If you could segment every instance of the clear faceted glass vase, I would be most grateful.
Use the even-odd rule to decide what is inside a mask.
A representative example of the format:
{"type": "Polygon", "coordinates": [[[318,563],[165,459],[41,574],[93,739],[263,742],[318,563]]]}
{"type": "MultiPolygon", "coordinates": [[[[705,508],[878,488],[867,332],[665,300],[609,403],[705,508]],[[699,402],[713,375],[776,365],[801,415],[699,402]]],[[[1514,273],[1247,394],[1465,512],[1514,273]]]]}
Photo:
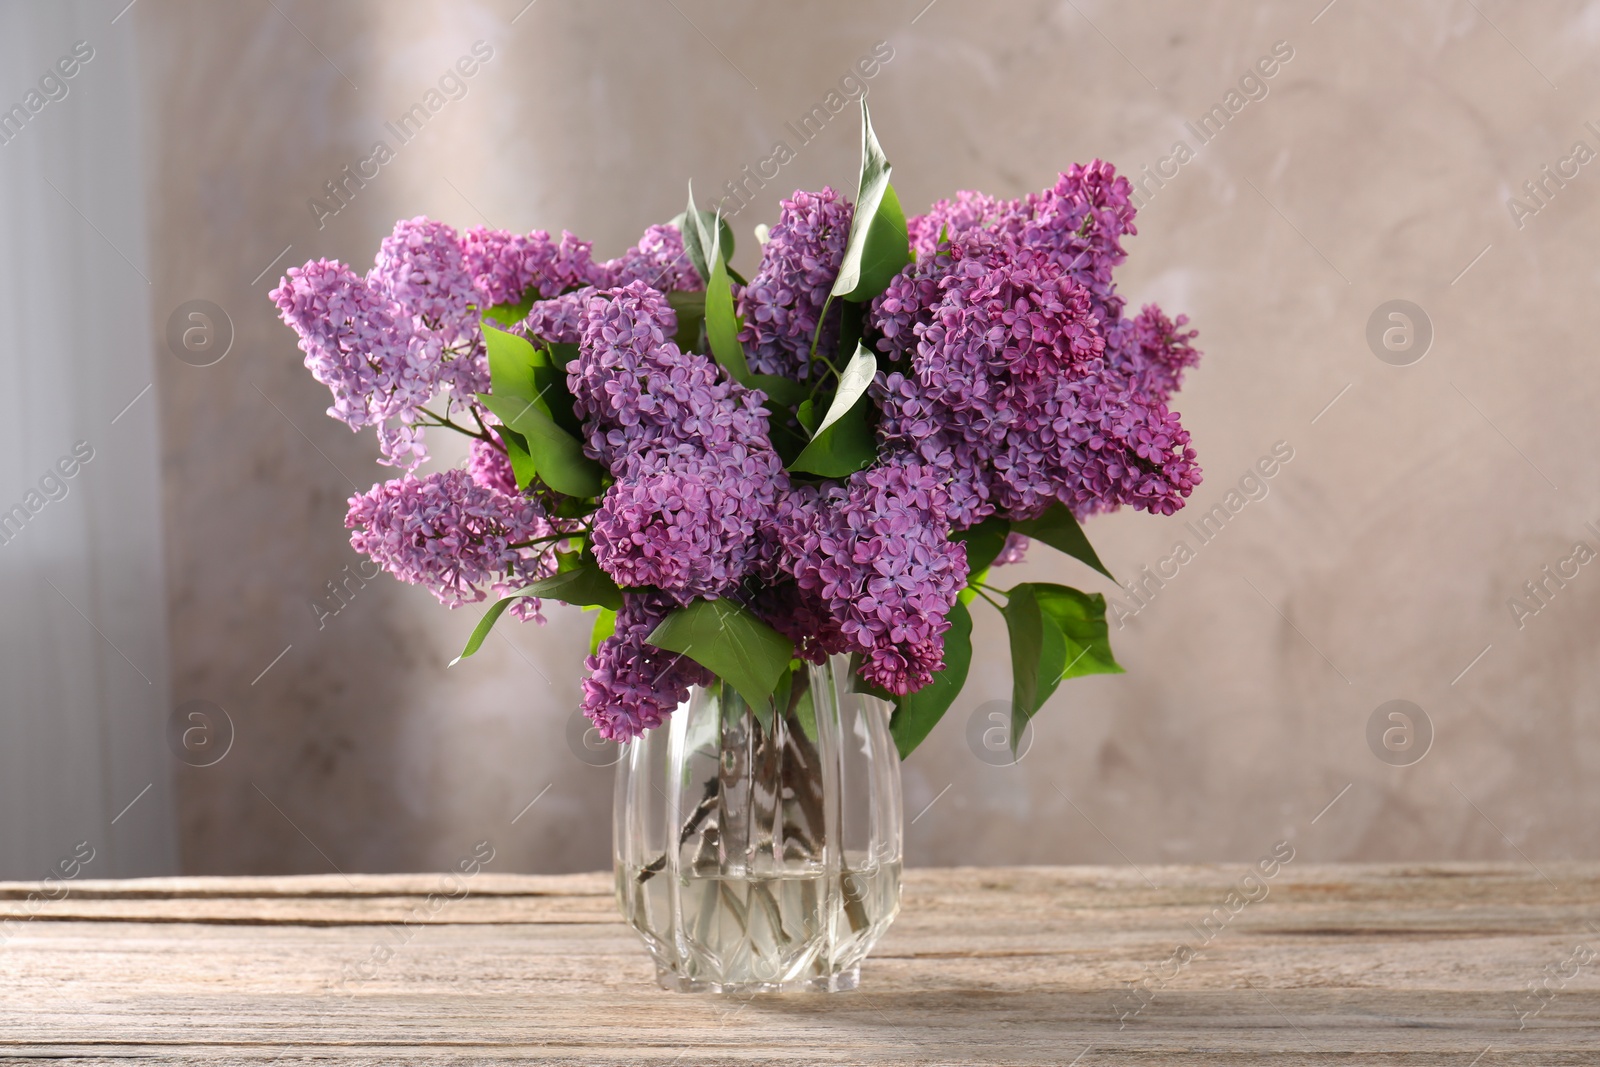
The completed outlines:
{"type": "Polygon", "coordinates": [[[654,957],[660,985],[684,992],[835,991],[856,988],[861,963],[892,921],[899,908],[902,847],[902,808],[899,761],[888,727],[888,704],[849,690],[846,659],[828,663],[796,670],[771,709],[758,714],[727,684],[695,689],[664,725],[627,744],[618,767],[614,811],[615,876],[621,910],[654,957]]]}

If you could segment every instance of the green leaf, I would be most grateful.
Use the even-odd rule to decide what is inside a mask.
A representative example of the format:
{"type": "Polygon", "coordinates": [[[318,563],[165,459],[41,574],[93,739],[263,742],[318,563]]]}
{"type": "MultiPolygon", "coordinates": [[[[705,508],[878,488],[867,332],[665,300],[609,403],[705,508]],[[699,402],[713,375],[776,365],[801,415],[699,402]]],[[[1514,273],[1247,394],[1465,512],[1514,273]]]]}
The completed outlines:
{"type": "Polygon", "coordinates": [[[924,688],[898,698],[898,707],[890,724],[891,732],[901,759],[905,759],[928,735],[962,690],[969,671],[972,654],[971,638],[972,622],[967,608],[959,601],[952,606],[948,615],[950,627],[944,636],[944,652],[945,666],[924,688]]]}
{"type": "Polygon", "coordinates": [[[1065,636],[1052,617],[1043,610],[1030,585],[1022,584],[1008,591],[1008,601],[1004,612],[1009,633],[1013,672],[1013,693],[1010,738],[1014,755],[1029,721],[1056,689],[1067,663],[1065,636]]]}
{"type": "Polygon", "coordinates": [[[853,352],[863,339],[864,315],[865,310],[861,304],[845,301],[840,306],[840,328],[836,353],[853,352]]]}
{"type": "Polygon", "coordinates": [[[646,639],[652,645],[689,656],[732,686],[753,708],[764,706],[771,699],[779,681],[795,652],[792,642],[744,608],[727,600],[699,600],[668,615],[646,639]]]}
{"type": "Polygon", "coordinates": [[[554,509],[551,513],[554,518],[584,518],[593,513],[598,507],[598,502],[593,498],[584,498],[564,497],[557,501],[554,509]]]}
{"type": "Polygon", "coordinates": [[[491,306],[483,310],[482,316],[492,319],[507,327],[516,325],[525,319],[536,300],[537,289],[533,289],[517,303],[504,303],[491,306]]]}
{"type": "Polygon", "coordinates": [[[789,425],[787,421],[774,412],[768,426],[769,436],[774,449],[779,455],[786,467],[797,458],[809,443],[808,436],[789,425]]]}
{"type": "Polygon", "coordinates": [[[868,301],[883,291],[893,277],[912,260],[904,213],[890,185],[891,167],[872,128],[866,100],[862,97],[862,163],[851,229],[842,263],[831,294],[856,302],[868,301]]]}
{"type": "Polygon", "coordinates": [[[808,399],[808,388],[803,384],[777,375],[751,374],[744,384],[763,391],[774,402],[786,407],[792,407],[808,399]]]}
{"type": "Polygon", "coordinates": [[[1067,662],[1061,675],[1061,680],[1098,673],[1124,673],[1124,669],[1115,661],[1110,647],[1107,621],[1105,617],[1106,601],[1102,594],[1087,594],[1073,588],[1046,583],[1031,583],[1033,593],[1045,615],[1054,622],[1064,635],[1067,662]]]}
{"type": "Polygon", "coordinates": [[[705,291],[677,291],[667,293],[667,300],[676,313],[678,325],[674,340],[682,352],[697,352],[701,350],[700,337],[705,318],[705,291]]]}
{"type": "Polygon", "coordinates": [[[772,706],[782,715],[787,715],[793,700],[793,692],[796,679],[797,660],[791,659],[780,677],[772,699],[772,706]]]}
{"type": "Polygon", "coordinates": [[[856,350],[840,375],[837,388],[827,413],[813,436],[818,436],[846,415],[859,399],[865,395],[877,372],[876,358],[865,346],[858,343],[856,350]]]}
{"type": "Polygon", "coordinates": [[[595,655],[601,642],[614,634],[617,615],[616,611],[606,608],[599,608],[591,635],[590,642],[589,655],[595,655]]]}
{"type": "MultiPolygon", "coordinates": [[[[547,415],[563,430],[578,439],[583,434],[582,421],[575,413],[575,400],[569,390],[566,370],[547,358],[533,369],[533,378],[537,393],[534,399],[536,406],[547,415]]],[[[548,357],[548,353],[540,349],[540,355],[548,357]]]]}
{"type": "Polygon", "coordinates": [[[741,325],[734,308],[731,281],[720,253],[720,238],[714,233],[711,246],[712,254],[707,282],[705,305],[705,326],[708,343],[717,362],[724,367],[735,380],[748,385],[751,375],[743,348],[738,338],[741,325]]]}
{"type": "Polygon", "coordinates": [[[964,544],[969,570],[969,584],[986,572],[1003,549],[1009,533],[1009,523],[998,516],[992,516],[972,528],[952,535],[951,539],[964,544]]]}
{"type": "Polygon", "coordinates": [[[576,355],[575,345],[537,347],[521,336],[503,331],[485,322],[483,328],[491,377],[491,394],[503,399],[530,401],[567,433],[577,436],[582,433],[581,422],[574,413],[574,400],[568,388],[565,363],[576,355]],[[574,350],[567,359],[561,359],[569,348],[574,350]]]}
{"type": "Polygon", "coordinates": [[[526,338],[499,329],[485,321],[482,326],[491,378],[491,388],[494,395],[532,400],[540,392],[534,382],[534,369],[538,361],[537,350],[526,338]]]}
{"type": "Polygon", "coordinates": [[[814,399],[808,398],[799,405],[796,411],[796,418],[809,435],[814,435],[817,428],[820,423],[822,413],[816,411],[814,399]]]}
{"type": "Polygon", "coordinates": [[[990,573],[987,568],[975,574],[969,573],[968,583],[957,593],[959,602],[965,605],[970,605],[979,595],[977,584],[986,581],[990,573]]]}
{"type": "Polygon", "coordinates": [[[601,465],[584,455],[577,439],[558,425],[550,416],[531,400],[499,397],[488,394],[478,394],[479,401],[505,424],[525,438],[528,452],[540,478],[553,489],[569,496],[584,498],[597,496],[603,488],[601,465]]]}
{"type": "Polygon", "coordinates": [[[710,277],[708,249],[713,245],[713,230],[719,232],[716,241],[720,246],[724,260],[731,258],[736,247],[732,230],[726,219],[719,219],[715,212],[695,209],[691,182],[689,186],[688,209],[671,220],[671,225],[677,227],[682,235],[686,253],[700,278],[709,284],[710,277]]]}
{"type": "MultiPolygon", "coordinates": [[[[868,405],[867,390],[876,374],[877,366],[875,356],[863,345],[858,344],[854,355],[841,373],[838,388],[826,414],[818,424],[812,440],[789,467],[791,471],[816,474],[826,477],[844,477],[868,465],[876,459],[877,450],[875,436],[867,423],[868,405]]],[[[814,416],[815,407],[803,405],[798,416],[803,423],[814,416]]]]}
{"type": "Polygon", "coordinates": [[[535,597],[539,594],[524,589],[511,594],[499,600],[490,607],[471,634],[461,653],[447,665],[451,667],[476,653],[481,647],[498,620],[516,599],[527,597],[535,597]]]}
{"type": "Polygon", "coordinates": [[[854,292],[843,297],[848,301],[862,303],[869,301],[886,290],[889,284],[914,259],[910,249],[906,219],[894,188],[888,185],[864,241],[860,271],[861,279],[854,292]]]}
{"type": "Polygon", "coordinates": [[[813,474],[830,478],[845,477],[871,464],[877,457],[877,444],[874,430],[867,423],[869,400],[864,394],[847,413],[817,434],[788,467],[792,472],[813,474]]]}
{"type": "Polygon", "coordinates": [[[1114,582],[1115,578],[1101,561],[1071,511],[1057,501],[1040,518],[1011,524],[1015,531],[1042,542],[1082,561],[1114,582]]]}
{"type": "Polygon", "coordinates": [[[494,428],[505,447],[508,459],[519,488],[526,490],[537,476],[537,470],[527,449],[526,439],[505,425],[494,428]]]}
{"type": "Polygon", "coordinates": [[[558,574],[535,581],[519,592],[579,606],[598,606],[615,612],[622,607],[621,591],[612,579],[593,561],[584,561],[569,569],[562,569],[558,574]]]}

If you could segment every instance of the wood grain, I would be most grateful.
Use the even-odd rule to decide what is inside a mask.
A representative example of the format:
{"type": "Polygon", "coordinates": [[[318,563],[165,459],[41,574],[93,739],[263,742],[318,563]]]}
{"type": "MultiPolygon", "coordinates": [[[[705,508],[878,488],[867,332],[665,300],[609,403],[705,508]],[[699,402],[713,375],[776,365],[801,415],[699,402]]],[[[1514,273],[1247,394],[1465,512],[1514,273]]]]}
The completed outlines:
{"type": "Polygon", "coordinates": [[[1544,1065],[1600,1063],[1600,958],[1573,964],[1575,946],[1600,950],[1600,864],[1285,867],[1235,913],[1224,904],[1247,867],[959,869],[907,871],[903,913],[863,971],[862,990],[852,994],[742,997],[685,996],[657,990],[644,949],[616,916],[609,875],[526,877],[482,873],[457,885],[438,875],[69,882],[65,898],[28,904],[37,884],[0,883],[0,915],[31,916],[0,927],[0,1059],[93,1063],[133,1058],[160,1064],[432,1063],[651,1064],[1273,1064],[1544,1065]],[[1549,995],[1533,999],[1528,984],[1549,978],[1549,995]],[[1129,985],[1153,974],[1142,997],[1129,985]]]}

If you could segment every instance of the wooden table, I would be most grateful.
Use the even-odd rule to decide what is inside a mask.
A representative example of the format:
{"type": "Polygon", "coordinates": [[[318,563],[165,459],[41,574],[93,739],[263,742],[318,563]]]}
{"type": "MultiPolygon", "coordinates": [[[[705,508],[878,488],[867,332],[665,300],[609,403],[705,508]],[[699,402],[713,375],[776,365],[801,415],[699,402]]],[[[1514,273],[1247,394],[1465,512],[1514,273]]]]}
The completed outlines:
{"type": "Polygon", "coordinates": [[[656,989],[644,949],[618,919],[608,875],[525,877],[482,873],[457,883],[437,875],[79,881],[28,902],[33,885],[0,884],[0,911],[33,916],[1,928],[11,936],[0,948],[0,1059],[217,1064],[383,1063],[712,1064],[1416,1064],[1491,1067],[1507,1064],[1600,1064],[1600,864],[1283,867],[1273,878],[1242,882],[1248,866],[919,870],[907,872],[903,911],[852,994],[737,997],[678,995],[656,989]]]}

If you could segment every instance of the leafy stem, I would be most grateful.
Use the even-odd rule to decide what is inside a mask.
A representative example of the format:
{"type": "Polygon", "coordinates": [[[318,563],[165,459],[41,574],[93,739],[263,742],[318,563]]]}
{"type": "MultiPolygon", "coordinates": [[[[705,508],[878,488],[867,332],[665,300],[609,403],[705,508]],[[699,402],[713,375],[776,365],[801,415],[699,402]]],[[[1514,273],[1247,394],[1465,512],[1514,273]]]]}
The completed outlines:
{"type": "Polygon", "coordinates": [[[507,548],[514,549],[531,547],[542,543],[584,536],[591,532],[587,526],[574,531],[560,532],[522,542],[508,544],[507,548]]]}
{"type": "Polygon", "coordinates": [[[991,596],[991,592],[1003,595],[1005,591],[999,590],[981,583],[974,583],[969,585],[976,593],[1003,614],[1006,608],[991,596]]]}
{"type": "Polygon", "coordinates": [[[483,419],[477,405],[470,405],[469,409],[480,429],[484,440],[488,441],[501,451],[505,451],[503,444],[490,431],[483,419]]]}
{"type": "Polygon", "coordinates": [[[821,333],[827,320],[827,316],[835,296],[830,293],[826,298],[814,332],[808,359],[812,362],[820,361],[832,371],[837,380],[840,376],[840,372],[825,354],[819,354],[818,349],[821,333]]]}
{"type": "Polygon", "coordinates": [[[482,430],[476,431],[456,423],[447,416],[441,416],[428,408],[419,408],[419,413],[430,418],[434,422],[425,424],[451,429],[468,436],[493,444],[494,439],[477,415],[476,409],[472,412],[477,419],[482,430]]]}

